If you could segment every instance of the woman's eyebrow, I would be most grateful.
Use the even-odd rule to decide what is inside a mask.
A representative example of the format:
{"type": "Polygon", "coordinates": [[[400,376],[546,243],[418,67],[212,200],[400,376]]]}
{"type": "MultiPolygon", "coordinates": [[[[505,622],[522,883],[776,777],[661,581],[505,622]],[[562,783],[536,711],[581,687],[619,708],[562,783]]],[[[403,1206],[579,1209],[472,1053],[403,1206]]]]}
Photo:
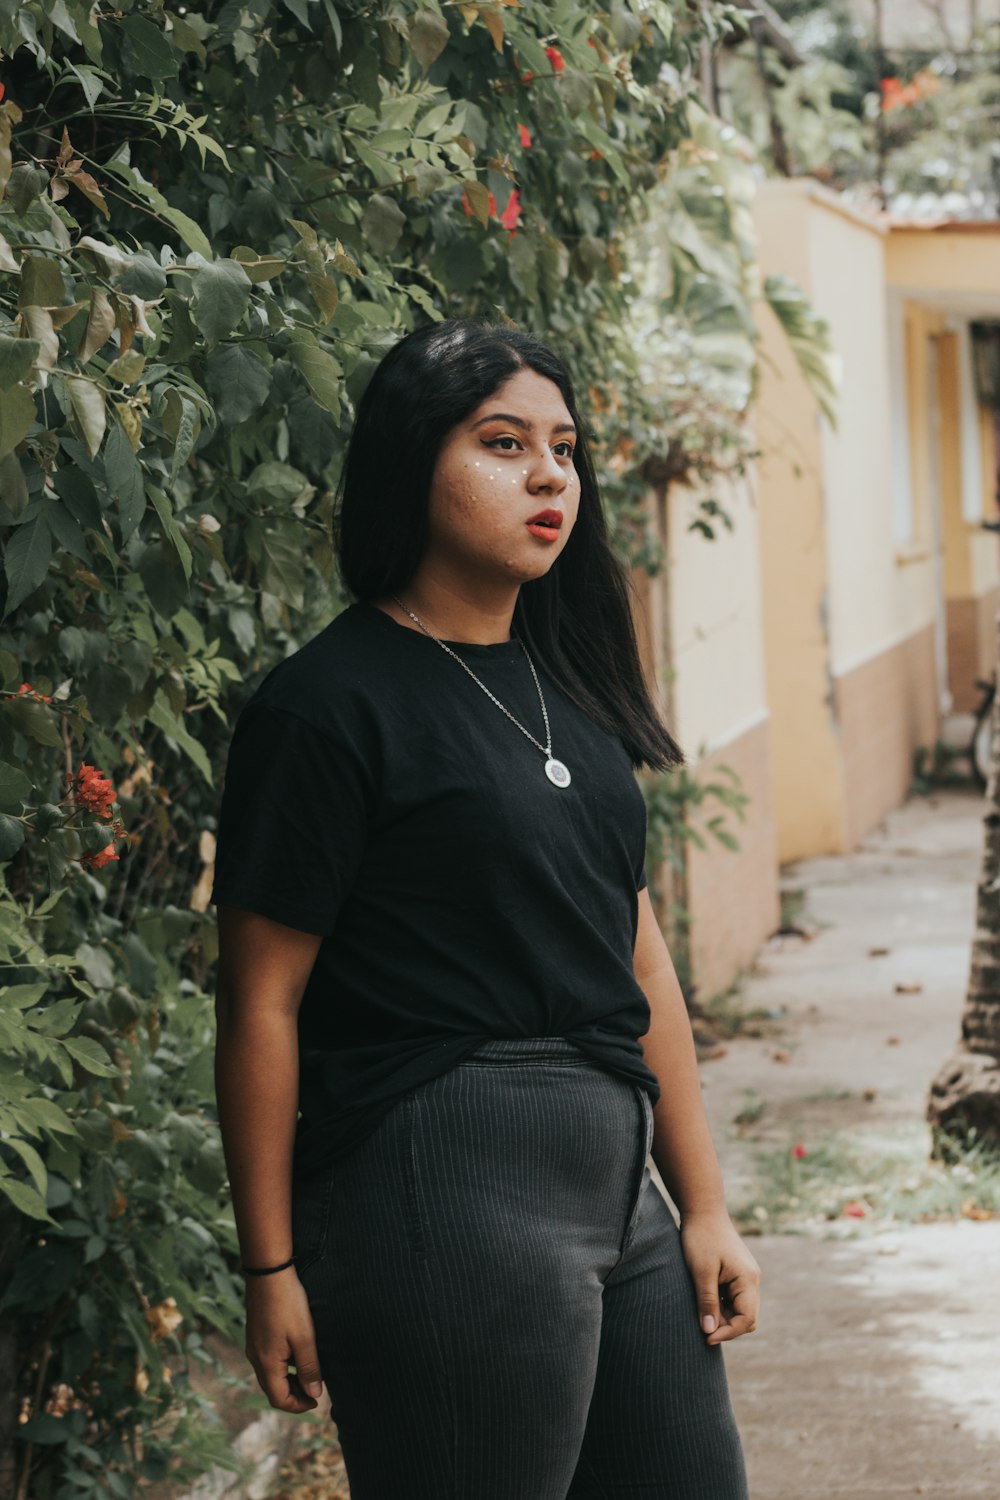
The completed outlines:
{"type": "MultiPolygon", "coordinates": [[[[494,421],[505,421],[527,432],[533,430],[534,424],[530,421],[509,413],[495,412],[481,418],[472,424],[473,430],[484,424],[494,421]]],[[[552,432],[576,432],[575,425],[571,422],[556,425],[552,428],[552,432]]]]}

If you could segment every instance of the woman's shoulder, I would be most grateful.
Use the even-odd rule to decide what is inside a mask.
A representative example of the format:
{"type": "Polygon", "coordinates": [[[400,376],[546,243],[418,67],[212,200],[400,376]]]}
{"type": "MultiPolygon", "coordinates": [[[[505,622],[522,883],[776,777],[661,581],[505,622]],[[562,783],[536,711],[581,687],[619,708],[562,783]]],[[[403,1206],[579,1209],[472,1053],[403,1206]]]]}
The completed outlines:
{"type": "Polygon", "coordinates": [[[371,632],[366,629],[362,610],[356,605],[349,605],[316,635],[274,665],[254,690],[243,711],[261,707],[294,715],[321,731],[331,732],[368,725],[384,691],[371,632]]]}

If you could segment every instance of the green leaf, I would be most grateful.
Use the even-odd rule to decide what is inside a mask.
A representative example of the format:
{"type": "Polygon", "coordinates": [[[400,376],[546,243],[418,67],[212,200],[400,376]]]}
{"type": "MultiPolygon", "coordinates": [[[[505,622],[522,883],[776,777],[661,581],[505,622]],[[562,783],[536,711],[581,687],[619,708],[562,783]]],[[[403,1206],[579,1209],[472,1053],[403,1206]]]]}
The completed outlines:
{"type": "MultiPolygon", "coordinates": [[[[50,1222],[54,1221],[37,1189],[28,1183],[12,1177],[0,1176],[0,1193],[4,1194],[19,1212],[31,1218],[50,1222]]],[[[21,1426],[19,1433],[23,1437],[27,1428],[21,1426]]],[[[26,1426],[35,1425],[30,1423],[26,1426]]]]}
{"type": "Polygon", "coordinates": [[[285,261],[283,257],[275,256],[262,256],[249,246],[239,245],[232,250],[231,258],[242,266],[251,283],[255,284],[271,280],[285,270],[285,261]]]}
{"type": "Polygon", "coordinates": [[[92,356],[103,347],[114,331],[116,324],[116,317],[106,293],[100,288],[93,288],[91,292],[90,305],[86,327],[76,356],[82,365],[87,363],[92,356]]]}
{"type": "Polygon", "coordinates": [[[253,470],[247,481],[249,493],[262,496],[280,504],[289,505],[312,488],[305,476],[295,468],[279,462],[266,461],[253,470]]]}
{"type": "Polygon", "coordinates": [[[406,216],[394,201],[385,195],[376,193],[371,196],[362,215],[361,225],[367,244],[376,255],[386,256],[394,249],[399,240],[406,222],[406,216]]]}
{"type": "Polygon", "coordinates": [[[63,379],[68,389],[74,416],[89,456],[95,458],[100,449],[106,427],[106,410],[104,393],[95,382],[83,376],[63,375],[63,379]]]}
{"type": "Polygon", "coordinates": [[[120,23],[123,36],[123,59],[132,71],[154,82],[176,77],[179,71],[178,60],[163,31],[143,16],[132,14],[123,17],[120,23]]]}
{"type": "Polygon", "coordinates": [[[30,306],[59,307],[66,299],[66,288],[59,262],[49,257],[38,255],[28,255],[22,263],[21,278],[18,289],[18,305],[22,308],[30,306]]]}
{"type": "Polygon", "coordinates": [[[17,455],[12,452],[0,459],[0,500],[15,520],[20,518],[27,506],[29,499],[24,470],[17,455]]]}
{"type": "Polygon", "coordinates": [[[38,1192],[44,1200],[47,1183],[47,1172],[44,1162],[36,1149],[29,1142],[14,1136],[3,1138],[0,1143],[15,1152],[25,1164],[38,1192]]]}
{"type": "Polygon", "coordinates": [[[123,545],[133,535],[145,511],[145,493],[142,471],[129,439],[118,421],[112,422],[108,430],[103,457],[107,484],[111,497],[117,501],[123,545]]]}
{"type": "Polygon", "coordinates": [[[300,523],[296,520],[279,520],[262,529],[260,538],[261,552],[258,569],[261,586],[294,609],[299,610],[304,607],[304,563],[300,523]]]}
{"type": "Polygon", "coordinates": [[[450,31],[447,23],[442,16],[432,11],[419,11],[412,17],[409,27],[410,47],[425,74],[448,45],[450,38],[450,31]]]}
{"type": "Polygon", "coordinates": [[[25,377],[36,360],[40,346],[37,341],[26,338],[15,338],[8,335],[0,335],[0,390],[6,391],[25,377]]]}
{"type": "Polygon", "coordinates": [[[173,481],[190,456],[199,430],[198,410],[195,403],[174,386],[167,393],[163,422],[165,432],[173,441],[174,445],[170,468],[170,477],[173,481]]]}
{"type": "MultiPolygon", "coordinates": [[[[16,608],[45,580],[52,554],[52,537],[43,513],[38,512],[32,518],[21,523],[8,537],[5,548],[4,567],[9,584],[9,590],[5,614],[16,608]]],[[[6,410],[0,418],[0,431],[6,423],[7,417],[6,410]]],[[[25,703],[18,711],[43,706],[25,703]]]]}
{"type": "Polygon", "coordinates": [[[340,366],[328,353],[317,346],[303,340],[294,342],[289,347],[288,356],[303,376],[313,396],[321,406],[335,416],[339,415],[341,406],[342,372],[340,366]]]}
{"type": "MultiPolygon", "coordinates": [[[[23,804],[28,799],[32,786],[31,781],[20,768],[5,762],[0,762],[0,809],[5,811],[20,812],[23,804]]],[[[7,998],[0,994],[0,1002],[7,998]]]]}
{"type": "Polygon", "coordinates": [[[0,861],[4,862],[12,858],[23,845],[25,838],[25,829],[23,824],[5,814],[0,814],[0,861]]]}
{"type": "Polygon", "coordinates": [[[89,1073],[96,1076],[116,1076],[120,1070],[110,1062],[103,1047],[94,1039],[83,1037],[64,1038],[60,1044],[79,1065],[89,1073]]]}
{"type": "Polygon", "coordinates": [[[40,196],[48,182],[48,174],[42,169],[21,163],[12,170],[7,186],[5,197],[19,218],[24,219],[32,203],[40,196]]]}
{"type": "Polygon", "coordinates": [[[185,578],[189,583],[191,577],[192,557],[189,545],[181,532],[173,515],[169,499],[163,491],[154,486],[150,488],[149,493],[160,520],[165,535],[173,545],[184,572],[185,578]]]}
{"type": "Polygon", "coordinates": [[[188,733],[180,719],[172,710],[163,695],[162,690],[158,690],[154,703],[146,717],[177,743],[178,747],[185,752],[202,773],[208,786],[213,788],[214,780],[210,761],[201,743],[188,733]]]}
{"type": "Polygon", "coordinates": [[[57,546],[78,558],[88,566],[91,561],[91,553],[81,526],[70,508],[73,499],[66,499],[61,495],[58,501],[48,495],[44,495],[42,499],[47,522],[57,546]]]}
{"type": "MultiPolygon", "coordinates": [[[[0,404],[0,457],[10,453],[25,437],[35,419],[35,406],[30,392],[24,386],[15,386],[6,392],[0,404]]],[[[24,341],[37,349],[38,345],[29,339],[24,341]]]]}
{"type": "Polygon", "coordinates": [[[142,375],[146,364],[146,357],[133,347],[126,351],[113,360],[107,365],[105,375],[123,385],[129,385],[138,381],[142,375]]]}
{"type": "Polygon", "coordinates": [[[213,252],[210,241],[196,222],[180,210],[164,202],[159,210],[161,216],[174,226],[190,249],[201,255],[207,260],[211,259],[213,252]]]}
{"type": "Polygon", "coordinates": [[[220,421],[229,427],[244,421],[256,413],[267,397],[271,386],[271,373],[259,356],[241,344],[237,343],[216,349],[207,357],[205,369],[205,385],[215,405],[220,421]]]}
{"type": "Polygon", "coordinates": [[[251,293],[251,283],[243,267],[231,259],[224,258],[194,269],[192,276],[193,288],[193,311],[195,322],[209,343],[216,344],[235,329],[245,313],[251,293]]]}

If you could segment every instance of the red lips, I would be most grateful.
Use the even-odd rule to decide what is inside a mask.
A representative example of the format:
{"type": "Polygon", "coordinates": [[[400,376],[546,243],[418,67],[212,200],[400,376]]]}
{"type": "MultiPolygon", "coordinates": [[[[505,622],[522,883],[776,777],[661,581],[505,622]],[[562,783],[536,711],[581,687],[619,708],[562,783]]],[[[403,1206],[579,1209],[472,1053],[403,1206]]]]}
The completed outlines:
{"type": "Polygon", "coordinates": [[[527,525],[537,524],[550,526],[560,529],[562,522],[562,513],[554,509],[548,508],[539,512],[526,523],[527,525]]]}

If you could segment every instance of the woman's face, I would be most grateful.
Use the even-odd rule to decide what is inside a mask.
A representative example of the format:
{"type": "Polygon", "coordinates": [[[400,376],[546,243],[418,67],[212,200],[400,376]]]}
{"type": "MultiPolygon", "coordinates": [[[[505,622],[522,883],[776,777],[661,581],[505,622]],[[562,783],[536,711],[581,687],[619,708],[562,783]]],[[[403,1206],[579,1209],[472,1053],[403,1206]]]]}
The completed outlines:
{"type": "Polygon", "coordinates": [[[559,387],[531,369],[521,369],[510,378],[446,436],[437,457],[429,500],[430,547],[437,570],[443,565],[459,574],[474,574],[479,584],[518,584],[545,574],[565,547],[579,511],[580,483],[573,457],[577,434],[559,387]],[[542,513],[547,525],[531,529],[528,524],[542,513]]]}

